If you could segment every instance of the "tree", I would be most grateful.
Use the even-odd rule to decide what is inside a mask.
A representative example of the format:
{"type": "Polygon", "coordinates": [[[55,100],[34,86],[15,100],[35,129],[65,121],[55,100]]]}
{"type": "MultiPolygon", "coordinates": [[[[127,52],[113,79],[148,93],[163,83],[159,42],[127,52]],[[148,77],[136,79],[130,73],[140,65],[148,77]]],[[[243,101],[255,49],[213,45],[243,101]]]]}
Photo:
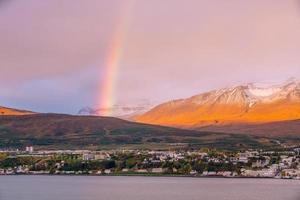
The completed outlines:
{"type": "Polygon", "coordinates": [[[134,167],[137,163],[137,162],[134,158],[130,158],[126,160],[126,168],[129,168],[130,169],[134,167]]]}

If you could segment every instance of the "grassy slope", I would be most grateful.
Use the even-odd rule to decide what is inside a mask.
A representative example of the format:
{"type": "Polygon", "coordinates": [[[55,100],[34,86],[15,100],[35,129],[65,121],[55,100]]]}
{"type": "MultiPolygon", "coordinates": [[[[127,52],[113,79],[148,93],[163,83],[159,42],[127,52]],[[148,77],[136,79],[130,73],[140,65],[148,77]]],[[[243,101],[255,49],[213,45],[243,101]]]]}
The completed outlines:
{"type": "Polygon", "coordinates": [[[34,114],[36,115],[14,116],[0,116],[0,147],[21,147],[30,144],[46,147],[57,148],[86,148],[92,146],[102,147],[110,145],[115,147],[132,145],[136,147],[136,145],[141,145],[145,147],[158,146],[165,144],[176,143],[188,143],[197,146],[204,146],[225,148],[244,147],[255,147],[260,145],[255,138],[249,136],[234,134],[215,133],[204,131],[186,130],[167,127],[142,124],[130,122],[115,118],[107,117],[83,116],[78,116],[54,114],[34,114]]]}

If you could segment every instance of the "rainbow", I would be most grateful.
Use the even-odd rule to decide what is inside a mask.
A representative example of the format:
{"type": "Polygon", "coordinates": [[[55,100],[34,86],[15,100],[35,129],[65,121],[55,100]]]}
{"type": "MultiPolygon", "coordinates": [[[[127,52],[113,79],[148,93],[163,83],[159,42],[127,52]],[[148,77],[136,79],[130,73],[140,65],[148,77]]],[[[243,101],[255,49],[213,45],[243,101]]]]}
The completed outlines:
{"type": "Polygon", "coordinates": [[[101,109],[99,115],[107,116],[112,114],[111,109],[115,102],[115,91],[116,85],[118,78],[118,74],[122,57],[125,41],[128,30],[133,7],[135,0],[129,0],[127,1],[123,1],[123,5],[121,5],[120,15],[118,16],[115,30],[113,35],[111,44],[109,48],[109,52],[100,84],[100,88],[99,97],[97,103],[97,107],[101,109]]]}

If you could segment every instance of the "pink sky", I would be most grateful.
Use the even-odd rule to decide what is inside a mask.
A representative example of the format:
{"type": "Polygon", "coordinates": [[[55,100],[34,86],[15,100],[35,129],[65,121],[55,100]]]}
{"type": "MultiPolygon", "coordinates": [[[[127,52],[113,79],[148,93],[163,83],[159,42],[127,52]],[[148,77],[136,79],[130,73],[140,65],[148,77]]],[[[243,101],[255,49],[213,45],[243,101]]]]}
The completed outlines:
{"type": "MultiPolygon", "coordinates": [[[[157,102],[193,95],[207,90],[245,82],[266,81],[281,81],[293,76],[300,79],[300,2],[295,0],[231,0],[227,1],[209,0],[135,0],[123,45],[123,54],[120,60],[118,77],[115,90],[117,103],[133,103],[144,99],[157,102]]],[[[66,112],[71,113],[86,105],[94,106],[100,89],[101,77],[109,51],[113,34],[119,19],[119,10],[126,0],[28,0],[24,1],[10,0],[0,2],[0,105],[21,107],[41,111],[66,112]]]]}

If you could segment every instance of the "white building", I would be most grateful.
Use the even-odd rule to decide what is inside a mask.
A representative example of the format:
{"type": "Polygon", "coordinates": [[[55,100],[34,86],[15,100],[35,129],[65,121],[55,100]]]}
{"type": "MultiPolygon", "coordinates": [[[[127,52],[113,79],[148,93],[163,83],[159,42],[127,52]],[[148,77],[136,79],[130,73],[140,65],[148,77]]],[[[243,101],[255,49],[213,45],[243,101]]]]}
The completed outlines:
{"type": "Polygon", "coordinates": [[[95,154],[90,153],[86,153],[82,155],[82,159],[86,161],[93,160],[95,160],[95,154]]]}
{"type": "Polygon", "coordinates": [[[35,150],[34,149],[33,146],[26,146],[26,152],[31,153],[35,150]]]}
{"type": "Polygon", "coordinates": [[[152,173],[163,173],[163,168],[153,168],[152,171],[152,173]]]}

